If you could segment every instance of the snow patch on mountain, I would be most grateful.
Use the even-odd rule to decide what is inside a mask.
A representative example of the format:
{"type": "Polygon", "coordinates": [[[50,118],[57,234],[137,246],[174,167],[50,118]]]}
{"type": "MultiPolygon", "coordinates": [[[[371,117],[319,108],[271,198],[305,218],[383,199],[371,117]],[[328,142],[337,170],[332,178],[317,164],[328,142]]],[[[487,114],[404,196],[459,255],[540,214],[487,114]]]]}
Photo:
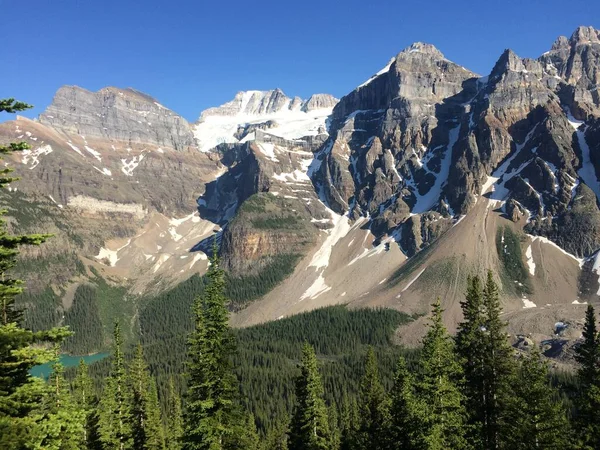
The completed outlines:
{"type": "Polygon", "coordinates": [[[423,195],[419,195],[415,188],[415,193],[417,200],[412,210],[413,215],[414,214],[422,213],[431,209],[439,199],[443,184],[447,180],[452,159],[452,154],[453,148],[458,139],[459,135],[460,126],[456,126],[449,131],[449,141],[444,155],[441,164],[440,172],[436,176],[436,180],[434,184],[427,193],[423,195]]]}
{"type": "Polygon", "coordinates": [[[390,69],[393,63],[395,62],[396,58],[392,57],[389,61],[387,65],[366,81],[357,87],[359,89],[369,84],[375,79],[381,75],[385,73],[389,72],[390,69]]]}
{"type": "Polygon", "coordinates": [[[32,150],[28,149],[21,152],[22,158],[21,160],[22,164],[29,165],[27,164],[31,163],[30,169],[34,169],[40,162],[40,157],[43,155],[48,155],[53,151],[50,145],[44,145],[32,150]]]}
{"type": "MultiPolygon", "coordinates": [[[[327,121],[333,110],[333,104],[322,107],[316,102],[316,106],[309,108],[309,105],[314,105],[311,100],[303,101],[297,98],[291,99],[285,96],[282,92],[270,91],[247,91],[238,93],[234,100],[216,108],[211,108],[203,112],[199,121],[194,127],[193,132],[200,150],[204,152],[208,152],[220,144],[227,143],[233,144],[255,139],[254,133],[249,133],[240,140],[235,135],[240,127],[270,122],[267,133],[290,140],[298,139],[305,136],[314,136],[326,131],[327,121]]],[[[327,96],[329,103],[334,103],[338,100],[327,96]]]]}

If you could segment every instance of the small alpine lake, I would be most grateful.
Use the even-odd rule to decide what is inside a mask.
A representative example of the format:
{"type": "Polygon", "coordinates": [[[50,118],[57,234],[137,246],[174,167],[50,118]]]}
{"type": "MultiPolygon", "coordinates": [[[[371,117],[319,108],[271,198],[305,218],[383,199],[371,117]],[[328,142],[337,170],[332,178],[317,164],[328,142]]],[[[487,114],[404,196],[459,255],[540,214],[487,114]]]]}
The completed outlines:
{"type": "MultiPolygon", "coordinates": [[[[87,365],[103,359],[109,355],[109,353],[95,353],[95,354],[80,356],[73,356],[65,354],[60,354],[59,361],[61,362],[65,369],[70,367],[77,366],[82,358],[87,365]]],[[[52,371],[52,366],[55,362],[52,362],[41,365],[35,366],[30,370],[30,375],[46,379],[48,378],[52,371]]]]}

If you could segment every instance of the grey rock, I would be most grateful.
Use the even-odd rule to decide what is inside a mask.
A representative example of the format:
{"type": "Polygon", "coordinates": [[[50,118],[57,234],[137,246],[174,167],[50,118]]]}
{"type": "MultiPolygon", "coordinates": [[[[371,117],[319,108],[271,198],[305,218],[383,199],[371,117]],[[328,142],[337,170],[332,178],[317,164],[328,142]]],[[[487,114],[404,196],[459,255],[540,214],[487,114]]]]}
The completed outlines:
{"type": "Polygon", "coordinates": [[[68,134],[74,134],[98,138],[136,143],[145,143],[181,150],[196,145],[190,126],[186,120],[158,103],[154,98],[132,89],[104,88],[94,93],[76,86],[63,86],[57,91],[51,105],[38,117],[41,123],[68,134]]]}

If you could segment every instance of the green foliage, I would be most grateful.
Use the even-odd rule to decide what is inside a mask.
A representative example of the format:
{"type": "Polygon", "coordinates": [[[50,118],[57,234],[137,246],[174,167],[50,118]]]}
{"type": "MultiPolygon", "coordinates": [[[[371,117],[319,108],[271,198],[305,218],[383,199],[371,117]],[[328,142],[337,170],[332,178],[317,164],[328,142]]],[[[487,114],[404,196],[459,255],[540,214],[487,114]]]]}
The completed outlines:
{"type": "Polygon", "coordinates": [[[160,414],[160,408],[156,389],[156,385],[149,372],[148,367],[144,359],[142,347],[138,344],[132,361],[129,368],[128,378],[129,388],[131,395],[131,431],[133,443],[133,448],[137,449],[152,450],[161,450],[164,446],[164,437],[160,414]]]}
{"type": "Polygon", "coordinates": [[[264,217],[253,219],[251,222],[254,227],[260,229],[274,229],[278,230],[287,229],[294,230],[292,229],[297,229],[301,222],[298,216],[292,215],[283,215],[285,216],[273,217],[264,217]]]}
{"type": "Polygon", "coordinates": [[[289,450],[327,450],[332,449],[332,439],[326,405],[323,397],[324,393],[314,348],[307,343],[304,346],[300,368],[301,372],[296,381],[296,402],[290,426],[289,439],[289,450]]]}
{"type": "Polygon", "coordinates": [[[503,437],[505,444],[504,448],[513,450],[550,449],[561,450],[571,448],[571,437],[565,409],[563,403],[555,400],[556,395],[549,381],[547,366],[536,349],[532,354],[524,358],[518,376],[514,380],[513,388],[515,394],[509,407],[509,417],[503,437]]]}
{"type": "Polygon", "coordinates": [[[389,416],[389,409],[388,400],[383,385],[381,384],[376,356],[372,347],[369,347],[366,357],[365,368],[365,372],[360,384],[359,403],[359,416],[360,418],[356,441],[357,448],[364,449],[383,450],[387,447],[389,437],[387,431],[389,416]]]}
{"type": "Polygon", "coordinates": [[[424,444],[427,449],[435,450],[468,448],[466,437],[466,426],[467,412],[465,408],[465,399],[461,391],[462,375],[462,369],[455,356],[453,339],[448,335],[442,321],[442,310],[439,300],[432,306],[432,316],[429,328],[423,340],[423,349],[419,377],[416,384],[417,395],[423,407],[418,410],[417,419],[421,424],[416,438],[413,444],[419,446],[424,444]]]}
{"type": "Polygon", "coordinates": [[[266,294],[292,273],[301,255],[295,254],[279,254],[269,258],[269,262],[265,266],[258,274],[252,274],[240,277],[235,277],[227,276],[226,293],[227,297],[231,300],[231,308],[238,309],[250,302],[266,294]]]}
{"type": "MultiPolygon", "coordinates": [[[[19,235],[11,235],[7,232],[5,221],[0,219],[0,448],[23,448],[39,446],[51,436],[56,435],[55,430],[63,426],[58,418],[43,411],[48,398],[46,385],[40,380],[33,379],[29,374],[29,370],[35,365],[56,359],[59,344],[70,334],[66,328],[54,328],[47,331],[34,332],[21,327],[23,313],[15,307],[15,297],[23,292],[23,282],[10,275],[16,264],[19,248],[24,245],[40,245],[50,236],[41,234],[19,235]]],[[[28,108],[27,104],[10,99],[0,100],[0,112],[12,113],[28,108]]],[[[0,147],[0,155],[28,148],[26,143],[15,143],[0,147]]],[[[0,171],[0,189],[5,187],[16,178],[8,176],[13,171],[7,167],[0,171]]],[[[0,216],[5,214],[7,210],[1,210],[0,216]]]]}
{"type": "Polygon", "coordinates": [[[180,398],[177,392],[173,378],[170,377],[169,382],[166,405],[166,450],[180,450],[183,433],[183,422],[181,402],[180,398]]]}
{"type": "Polygon", "coordinates": [[[523,261],[523,257],[521,247],[521,237],[512,230],[510,226],[498,227],[496,239],[496,246],[498,255],[502,264],[503,270],[502,274],[503,286],[510,291],[520,295],[533,293],[528,271],[523,261]]]}
{"type": "Polygon", "coordinates": [[[83,423],[82,438],[83,446],[88,449],[101,449],[100,437],[98,427],[98,414],[97,409],[99,401],[95,390],[93,381],[89,374],[88,367],[82,359],[77,369],[76,375],[72,387],[74,401],[79,405],[83,413],[83,423]]]}
{"type": "Polygon", "coordinates": [[[198,449],[224,449],[237,448],[237,439],[241,436],[234,431],[246,428],[240,422],[241,416],[237,404],[238,383],[232,369],[231,359],[234,349],[234,340],[228,324],[228,312],[226,308],[225,287],[225,275],[218,258],[215,244],[207,277],[207,284],[202,295],[196,298],[193,308],[195,326],[188,340],[186,408],[184,414],[183,448],[187,450],[198,449]]]}
{"type": "Polygon", "coordinates": [[[575,349],[575,358],[579,365],[578,378],[581,387],[576,402],[578,411],[576,423],[579,438],[582,448],[597,448],[600,444],[600,338],[597,328],[594,306],[588,305],[586,312],[584,328],[582,335],[583,340],[575,349]]]}
{"type": "Polygon", "coordinates": [[[77,287],[75,292],[72,307],[65,312],[64,324],[67,324],[74,333],[74,336],[66,340],[63,348],[67,352],[77,355],[89,354],[97,352],[104,348],[104,330],[99,312],[97,294],[97,289],[94,285],[84,284],[77,287]]]}
{"type": "Polygon", "coordinates": [[[115,321],[113,344],[113,354],[110,373],[106,381],[99,405],[99,419],[98,424],[101,443],[107,448],[127,449],[131,447],[132,441],[131,418],[131,395],[127,381],[122,346],[122,341],[119,324],[115,321]]]}

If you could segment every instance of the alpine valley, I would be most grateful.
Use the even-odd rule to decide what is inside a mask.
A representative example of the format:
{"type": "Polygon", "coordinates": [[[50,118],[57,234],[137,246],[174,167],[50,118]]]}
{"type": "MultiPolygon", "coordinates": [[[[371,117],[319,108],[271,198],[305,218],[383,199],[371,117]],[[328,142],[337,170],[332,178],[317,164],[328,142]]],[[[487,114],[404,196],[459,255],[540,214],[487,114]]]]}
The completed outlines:
{"type": "Polygon", "coordinates": [[[203,111],[196,123],[190,123],[145,93],[110,86],[93,93],[77,86],[60,87],[51,105],[35,121],[22,117],[0,124],[0,142],[25,140],[33,147],[6,160],[22,179],[2,199],[8,210],[11,231],[54,233],[45,245],[22,251],[19,272],[29,288],[19,301],[27,307],[27,325],[40,330],[57,324],[70,325],[77,332],[64,349],[79,355],[106,350],[115,317],[123,322],[126,335],[136,334],[148,304],[207,271],[207,256],[216,238],[230,282],[232,325],[242,328],[330,305],[379,306],[400,310],[417,318],[396,330],[398,342],[416,346],[424,331],[424,316],[437,296],[441,299],[446,325],[453,329],[460,318],[467,276],[490,269],[498,275],[506,321],[513,339],[545,341],[560,355],[565,344],[579,337],[587,301],[597,303],[600,295],[600,30],[580,26],[570,38],[560,37],[537,59],[522,58],[506,49],[488,75],[476,74],[452,62],[431,44],[415,43],[392,58],[369,79],[340,99],[320,93],[305,99],[287,97],[281,90],[240,92],[229,103],[203,111]]]}

